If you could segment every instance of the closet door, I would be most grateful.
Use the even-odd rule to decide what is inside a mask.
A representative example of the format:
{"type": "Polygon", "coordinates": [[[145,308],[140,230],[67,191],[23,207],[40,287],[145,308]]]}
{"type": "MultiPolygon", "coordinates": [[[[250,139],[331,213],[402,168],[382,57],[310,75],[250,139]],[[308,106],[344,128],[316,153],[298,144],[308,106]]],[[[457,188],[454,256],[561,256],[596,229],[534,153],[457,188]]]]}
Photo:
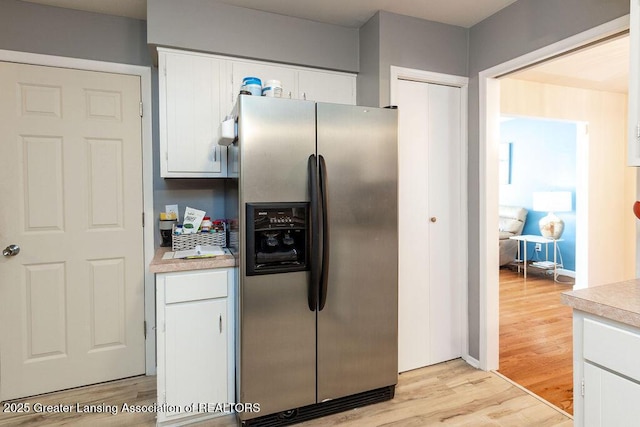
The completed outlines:
{"type": "Polygon", "coordinates": [[[464,165],[462,149],[461,120],[461,88],[402,80],[398,84],[399,142],[399,368],[400,372],[456,358],[462,356],[462,282],[466,246],[461,241],[462,190],[461,173],[464,165]]]}

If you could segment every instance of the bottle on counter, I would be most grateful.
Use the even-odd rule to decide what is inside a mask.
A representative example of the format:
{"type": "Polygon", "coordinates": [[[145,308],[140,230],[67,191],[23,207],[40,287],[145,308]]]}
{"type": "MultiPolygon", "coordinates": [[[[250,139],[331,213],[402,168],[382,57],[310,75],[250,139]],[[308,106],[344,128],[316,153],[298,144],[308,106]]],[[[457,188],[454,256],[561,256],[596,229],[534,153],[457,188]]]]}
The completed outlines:
{"type": "Polygon", "coordinates": [[[201,226],[201,232],[206,233],[210,232],[212,228],[213,224],[210,218],[210,217],[205,216],[202,221],[201,226]]]}

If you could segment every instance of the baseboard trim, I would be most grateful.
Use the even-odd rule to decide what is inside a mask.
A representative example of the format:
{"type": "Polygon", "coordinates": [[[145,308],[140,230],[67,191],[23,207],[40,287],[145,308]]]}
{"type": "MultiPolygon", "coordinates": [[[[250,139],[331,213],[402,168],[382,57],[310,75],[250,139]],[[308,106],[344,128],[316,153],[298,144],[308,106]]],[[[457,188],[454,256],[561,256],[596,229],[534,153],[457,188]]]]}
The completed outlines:
{"type": "Polygon", "coordinates": [[[480,362],[476,359],[467,354],[468,355],[463,355],[462,358],[464,361],[473,367],[477,369],[480,369],[480,362]]]}

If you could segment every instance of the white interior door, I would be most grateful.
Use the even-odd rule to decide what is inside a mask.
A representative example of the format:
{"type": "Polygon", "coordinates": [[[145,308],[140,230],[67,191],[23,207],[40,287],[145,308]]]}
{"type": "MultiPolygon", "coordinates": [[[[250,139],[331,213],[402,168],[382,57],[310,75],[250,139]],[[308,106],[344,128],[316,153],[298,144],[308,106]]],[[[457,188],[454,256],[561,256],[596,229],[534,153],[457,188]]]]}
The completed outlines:
{"type": "Polygon", "coordinates": [[[461,88],[399,79],[397,98],[399,119],[399,372],[405,371],[462,356],[462,327],[461,320],[462,300],[461,265],[466,249],[460,244],[462,195],[461,170],[463,166],[461,124],[461,88]]]}
{"type": "Polygon", "coordinates": [[[10,63],[0,63],[0,178],[0,246],[19,245],[18,255],[0,257],[0,401],[144,373],[144,274],[142,222],[141,121],[140,110],[140,77],[10,63]]]}

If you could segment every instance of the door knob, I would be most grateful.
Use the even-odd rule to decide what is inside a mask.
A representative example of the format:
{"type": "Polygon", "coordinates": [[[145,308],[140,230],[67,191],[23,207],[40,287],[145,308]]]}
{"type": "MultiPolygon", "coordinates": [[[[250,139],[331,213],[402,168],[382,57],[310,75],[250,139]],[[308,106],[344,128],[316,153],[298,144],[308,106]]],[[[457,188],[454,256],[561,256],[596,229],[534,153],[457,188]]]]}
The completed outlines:
{"type": "Polygon", "coordinates": [[[12,244],[8,246],[3,250],[3,256],[7,257],[11,256],[15,256],[20,252],[20,248],[18,245],[12,244]]]}
{"type": "Polygon", "coordinates": [[[437,221],[437,218],[435,217],[431,217],[430,220],[433,224],[434,223],[437,221]]]}

